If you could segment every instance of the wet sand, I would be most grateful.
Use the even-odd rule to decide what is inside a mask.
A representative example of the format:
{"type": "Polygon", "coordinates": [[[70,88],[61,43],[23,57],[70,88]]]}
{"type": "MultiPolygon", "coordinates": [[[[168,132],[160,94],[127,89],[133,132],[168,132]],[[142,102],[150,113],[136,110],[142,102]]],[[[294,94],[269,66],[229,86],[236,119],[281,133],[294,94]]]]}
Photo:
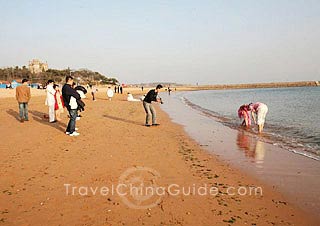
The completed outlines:
{"type": "Polygon", "coordinates": [[[219,122],[213,117],[191,108],[180,101],[173,95],[170,98],[163,94],[166,105],[162,106],[171,116],[174,121],[184,126],[185,130],[210,153],[217,155],[221,159],[235,167],[259,179],[261,182],[266,183],[281,191],[290,202],[319,218],[320,204],[320,180],[316,179],[320,177],[320,166],[319,161],[296,154],[267,142],[263,135],[253,134],[243,129],[232,129],[219,122]]]}
{"type": "Polygon", "coordinates": [[[126,95],[118,95],[111,101],[106,100],[104,92],[99,92],[97,101],[86,100],[86,109],[77,125],[81,134],[79,137],[69,137],[63,133],[68,120],[65,112],[62,123],[50,124],[42,116],[48,112],[44,104],[45,96],[33,97],[29,105],[29,122],[21,123],[17,120],[17,104],[13,97],[0,99],[0,138],[1,144],[0,159],[0,225],[148,225],[317,225],[317,220],[288,202],[286,198],[273,188],[231,166],[214,155],[210,154],[188,136],[180,125],[174,124],[166,114],[157,107],[160,126],[148,128],[143,126],[145,115],[140,102],[125,102],[126,95]],[[109,186],[128,180],[128,174],[138,172],[138,176],[131,178],[143,183],[167,187],[171,184],[176,184],[180,187],[187,187],[195,184],[199,186],[203,185],[216,186],[221,192],[214,196],[182,195],[175,196],[166,191],[158,203],[158,197],[133,197],[126,199],[117,195],[95,195],[91,192],[83,196],[78,192],[73,195],[67,194],[65,185],[95,187],[109,186]],[[263,193],[255,195],[226,195],[226,189],[232,187],[237,188],[250,186],[262,188],[263,193]],[[153,203],[157,204],[148,208],[133,209],[132,205],[143,207],[153,203]],[[139,173],[139,169],[144,169],[144,173],[139,173]]]}

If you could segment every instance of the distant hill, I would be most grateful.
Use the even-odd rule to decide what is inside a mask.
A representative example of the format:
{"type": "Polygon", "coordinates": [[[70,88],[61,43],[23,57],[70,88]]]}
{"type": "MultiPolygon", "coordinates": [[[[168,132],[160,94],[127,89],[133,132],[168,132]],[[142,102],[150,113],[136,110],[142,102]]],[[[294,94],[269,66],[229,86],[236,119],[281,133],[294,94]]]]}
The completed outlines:
{"type": "Polygon", "coordinates": [[[5,81],[10,81],[15,80],[19,81],[25,78],[29,79],[31,83],[35,83],[46,84],[47,80],[51,79],[58,83],[62,83],[65,81],[65,77],[70,74],[74,77],[77,82],[84,84],[96,83],[105,84],[120,84],[116,78],[110,78],[97,72],[92,71],[87,69],[74,70],[66,69],[61,70],[55,69],[48,69],[47,71],[34,74],[31,73],[26,66],[20,67],[17,66],[15,67],[0,68],[0,80],[5,81]]]}

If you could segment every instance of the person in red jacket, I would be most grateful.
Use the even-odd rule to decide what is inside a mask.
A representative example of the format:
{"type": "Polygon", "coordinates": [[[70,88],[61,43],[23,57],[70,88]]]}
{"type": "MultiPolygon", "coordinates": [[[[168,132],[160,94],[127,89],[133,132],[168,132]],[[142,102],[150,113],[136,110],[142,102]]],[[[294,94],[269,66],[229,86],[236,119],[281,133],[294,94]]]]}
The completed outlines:
{"type": "Polygon", "coordinates": [[[59,85],[55,84],[54,85],[53,87],[55,91],[56,91],[54,96],[55,100],[55,107],[54,105],[56,119],[57,121],[61,121],[60,115],[64,112],[64,103],[63,98],[60,91],[59,85]]]}

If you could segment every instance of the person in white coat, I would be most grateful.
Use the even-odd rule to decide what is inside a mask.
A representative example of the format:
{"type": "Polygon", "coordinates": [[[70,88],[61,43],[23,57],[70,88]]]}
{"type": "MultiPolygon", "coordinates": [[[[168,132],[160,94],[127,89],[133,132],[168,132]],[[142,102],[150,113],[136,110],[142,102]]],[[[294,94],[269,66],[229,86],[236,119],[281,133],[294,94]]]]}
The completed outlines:
{"type": "Polygon", "coordinates": [[[56,92],[54,88],[53,89],[54,81],[52,80],[48,80],[47,84],[46,93],[47,93],[46,98],[46,103],[44,103],[48,106],[49,110],[49,121],[50,123],[54,123],[56,122],[55,117],[55,109],[54,111],[55,103],[55,92],[56,92]]]}

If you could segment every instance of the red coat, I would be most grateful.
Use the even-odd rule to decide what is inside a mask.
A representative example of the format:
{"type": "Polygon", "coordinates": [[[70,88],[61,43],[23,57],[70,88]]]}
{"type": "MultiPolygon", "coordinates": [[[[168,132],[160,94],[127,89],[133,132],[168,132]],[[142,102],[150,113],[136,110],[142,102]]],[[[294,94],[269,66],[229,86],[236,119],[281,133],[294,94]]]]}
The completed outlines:
{"type": "Polygon", "coordinates": [[[57,98],[58,98],[57,93],[59,93],[60,94],[60,98],[62,105],[63,109],[64,107],[64,103],[63,98],[61,94],[59,90],[58,89],[55,93],[54,98],[55,96],[55,110],[58,110],[59,108],[57,98]]]}

